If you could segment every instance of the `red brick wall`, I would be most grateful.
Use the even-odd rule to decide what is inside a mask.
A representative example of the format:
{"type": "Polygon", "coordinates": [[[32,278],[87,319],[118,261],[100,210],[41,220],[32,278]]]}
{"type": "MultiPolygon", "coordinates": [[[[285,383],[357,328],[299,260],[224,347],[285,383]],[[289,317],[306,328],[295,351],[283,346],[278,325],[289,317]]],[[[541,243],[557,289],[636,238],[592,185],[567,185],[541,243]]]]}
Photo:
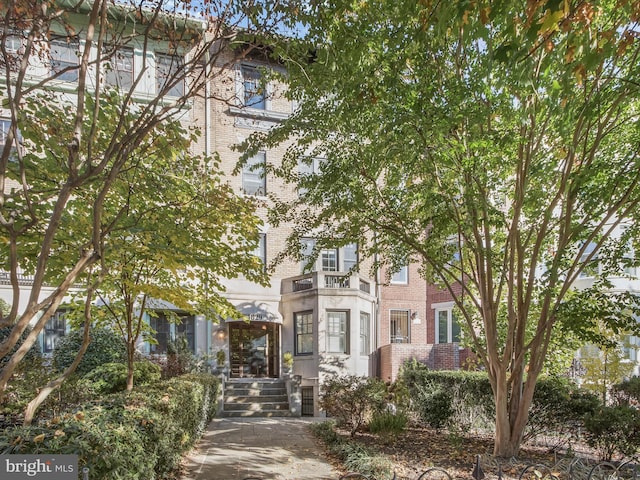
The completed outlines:
{"type": "MultiPolygon", "coordinates": [[[[428,305],[426,317],[426,337],[428,343],[436,343],[435,324],[435,310],[433,307],[434,304],[450,302],[453,302],[453,298],[448,290],[443,290],[432,284],[428,284],[426,287],[426,293],[428,305]]],[[[454,286],[454,291],[457,295],[461,293],[461,286],[454,286]]]]}
{"type": "MultiPolygon", "coordinates": [[[[411,344],[422,344],[427,343],[427,323],[425,320],[427,314],[426,303],[426,293],[427,283],[419,274],[418,265],[410,265],[408,275],[408,284],[394,284],[388,283],[382,285],[380,299],[380,327],[379,346],[390,344],[390,310],[408,310],[409,314],[416,313],[421,320],[420,324],[413,324],[410,319],[410,340],[411,344]]],[[[382,271],[382,276],[383,282],[386,282],[386,272],[382,271]]]]}
{"type": "Polygon", "coordinates": [[[399,370],[405,361],[414,359],[425,364],[432,370],[456,370],[465,365],[460,360],[465,359],[471,354],[467,349],[460,349],[459,345],[455,343],[448,343],[446,344],[425,344],[421,345],[409,344],[389,344],[381,347],[378,352],[380,364],[379,377],[385,381],[395,381],[399,370]]]}

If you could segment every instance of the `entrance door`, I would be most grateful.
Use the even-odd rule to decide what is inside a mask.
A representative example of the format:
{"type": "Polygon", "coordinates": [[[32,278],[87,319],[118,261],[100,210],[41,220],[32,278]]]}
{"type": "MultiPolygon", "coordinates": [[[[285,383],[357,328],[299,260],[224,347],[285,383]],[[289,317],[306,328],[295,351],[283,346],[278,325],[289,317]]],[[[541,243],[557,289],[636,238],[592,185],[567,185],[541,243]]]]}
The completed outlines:
{"type": "Polygon", "coordinates": [[[277,377],[279,369],[278,357],[279,345],[279,325],[274,323],[256,322],[247,323],[243,322],[231,322],[229,326],[231,377],[235,378],[258,377],[277,377]]]}

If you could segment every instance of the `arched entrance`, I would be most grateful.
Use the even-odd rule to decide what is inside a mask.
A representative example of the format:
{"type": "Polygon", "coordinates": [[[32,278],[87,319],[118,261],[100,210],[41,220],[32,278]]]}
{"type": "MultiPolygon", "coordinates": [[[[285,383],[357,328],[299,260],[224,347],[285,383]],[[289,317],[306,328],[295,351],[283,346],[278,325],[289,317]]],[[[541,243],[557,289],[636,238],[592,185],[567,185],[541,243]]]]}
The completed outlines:
{"type": "Polygon", "coordinates": [[[229,325],[230,377],[235,378],[262,377],[278,377],[279,373],[279,324],[266,322],[230,322],[229,325]]]}

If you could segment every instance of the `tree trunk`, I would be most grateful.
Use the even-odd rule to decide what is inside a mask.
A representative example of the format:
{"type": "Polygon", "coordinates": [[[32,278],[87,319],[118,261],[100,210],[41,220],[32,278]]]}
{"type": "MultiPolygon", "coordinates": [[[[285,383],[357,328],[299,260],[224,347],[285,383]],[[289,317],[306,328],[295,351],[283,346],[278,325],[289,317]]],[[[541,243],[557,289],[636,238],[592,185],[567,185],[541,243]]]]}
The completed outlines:
{"type": "Polygon", "coordinates": [[[133,391],[134,381],[134,364],[135,348],[135,344],[131,341],[127,341],[127,382],[126,391],[133,391]]]}
{"type": "Polygon", "coordinates": [[[501,372],[495,382],[492,381],[496,411],[494,455],[498,457],[509,458],[518,455],[528,420],[529,412],[533,399],[536,383],[539,373],[530,368],[527,374],[527,381],[523,383],[522,372],[512,372],[512,388],[520,388],[518,392],[509,391],[506,372],[501,372]]]}
{"type": "Polygon", "coordinates": [[[90,342],[90,321],[87,319],[84,324],[83,337],[82,343],[79,351],[71,365],[64,371],[62,375],[51,381],[44,387],[40,391],[33,400],[30,401],[25,409],[23,425],[26,426],[30,426],[37,410],[41,405],[55,389],[59,388],[62,383],[70,376],[74,373],[76,369],[83,357],[87,349],[90,342]]]}

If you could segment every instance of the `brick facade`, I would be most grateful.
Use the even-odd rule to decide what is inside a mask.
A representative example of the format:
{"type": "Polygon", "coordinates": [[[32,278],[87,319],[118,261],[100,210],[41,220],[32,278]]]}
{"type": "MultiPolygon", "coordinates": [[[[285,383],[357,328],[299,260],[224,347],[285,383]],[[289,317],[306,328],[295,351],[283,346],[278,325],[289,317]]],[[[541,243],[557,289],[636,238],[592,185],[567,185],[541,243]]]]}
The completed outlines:
{"type": "Polygon", "coordinates": [[[433,370],[456,370],[462,368],[466,368],[468,364],[468,360],[472,355],[468,349],[462,348],[456,343],[430,344],[414,345],[416,344],[402,344],[397,343],[386,345],[380,348],[378,353],[379,361],[379,378],[386,381],[395,381],[399,371],[402,366],[406,361],[415,360],[426,365],[433,370]]]}

